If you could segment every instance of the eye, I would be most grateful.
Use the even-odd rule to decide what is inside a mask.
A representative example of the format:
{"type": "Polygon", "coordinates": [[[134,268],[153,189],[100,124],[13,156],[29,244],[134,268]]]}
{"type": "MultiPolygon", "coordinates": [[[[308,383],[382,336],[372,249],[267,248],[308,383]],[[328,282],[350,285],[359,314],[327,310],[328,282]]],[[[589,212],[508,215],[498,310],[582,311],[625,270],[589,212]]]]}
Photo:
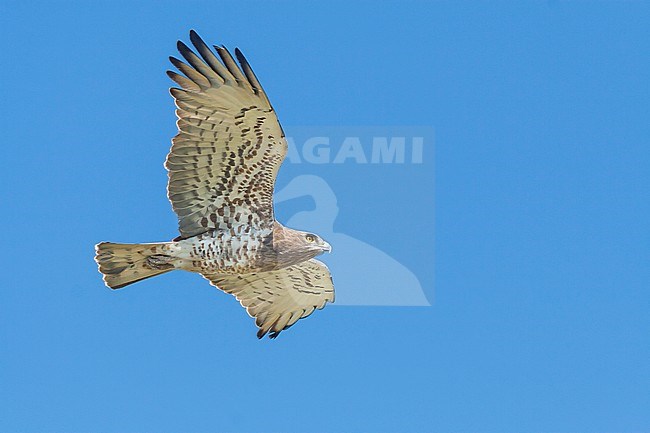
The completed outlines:
{"type": "Polygon", "coordinates": [[[316,241],[316,237],[314,235],[308,234],[305,236],[305,240],[306,238],[307,242],[312,243],[316,241]]]}

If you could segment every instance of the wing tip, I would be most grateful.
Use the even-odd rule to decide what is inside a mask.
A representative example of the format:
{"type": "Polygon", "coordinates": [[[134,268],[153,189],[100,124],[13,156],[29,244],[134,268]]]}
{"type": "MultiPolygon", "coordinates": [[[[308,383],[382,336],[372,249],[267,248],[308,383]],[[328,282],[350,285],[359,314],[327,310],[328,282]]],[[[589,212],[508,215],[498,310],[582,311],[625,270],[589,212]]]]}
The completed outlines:
{"type": "Polygon", "coordinates": [[[231,57],[230,53],[226,46],[222,44],[223,45],[213,45],[213,48],[222,56],[225,54],[231,57]]]}
{"type": "Polygon", "coordinates": [[[191,57],[194,53],[190,47],[182,41],[178,40],[176,45],[177,49],[182,56],[187,60],[190,61],[188,58],[189,55],[191,57]]]}
{"type": "Polygon", "coordinates": [[[207,46],[206,44],[196,31],[192,28],[189,33],[190,39],[190,40],[195,47],[199,48],[199,46],[207,46]]]}

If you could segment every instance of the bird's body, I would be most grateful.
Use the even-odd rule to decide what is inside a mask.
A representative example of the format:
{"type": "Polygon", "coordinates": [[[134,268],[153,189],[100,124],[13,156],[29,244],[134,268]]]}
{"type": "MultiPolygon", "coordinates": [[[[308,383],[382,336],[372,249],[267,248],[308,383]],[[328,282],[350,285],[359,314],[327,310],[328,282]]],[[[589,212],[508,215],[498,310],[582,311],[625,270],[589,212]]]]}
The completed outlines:
{"type": "Polygon", "coordinates": [[[177,258],[182,261],[178,263],[182,269],[203,274],[237,274],[274,269],[266,264],[273,260],[274,252],[272,248],[272,233],[234,233],[227,231],[212,231],[186,240],[181,240],[176,243],[179,249],[177,258]]]}
{"type": "Polygon", "coordinates": [[[177,257],[179,261],[178,265],[182,269],[203,274],[236,274],[272,269],[264,267],[265,257],[272,257],[272,248],[269,244],[272,239],[271,233],[233,233],[229,231],[211,231],[194,237],[176,242],[178,249],[177,257]]]}
{"type": "MultiPolygon", "coordinates": [[[[178,269],[206,275],[223,274],[238,274],[273,271],[297,264],[321,254],[324,250],[319,246],[309,249],[294,249],[285,246],[285,237],[301,237],[303,233],[283,226],[276,222],[274,230],[248,233],[243,231],[239,234],[235,231],[214,230],[189,238],[163,243],[138,245],[148,246],[149,255],[147,265],[155,269],[166,270],[178,269]]],[[[143,254],[148,249],[144,247],[143,254]]]]}
{"type": "Polygon", "coordinates": [[[273,194],[277,172],[287,152],[287,144],[281,127],[266,95],[243,55],[236,49],[241,70],[225,47],[216,47],[219,59],[195,33],[191,32],[190,37],[201,58],[180,41],[178,47],[188,64],[171,57],[172,62],[184,75],[168,72],[169,76],[182,87],[170,89],[176,103],[179,129],[165,164],[169,172],[168,196],[179,219],[180,236],[170,242],[143,244],[119,244],[103,242],[97,245],[96,261],[107,285],[114,289],[173,270],[182,270],[199,273],[223,291],[233,294],[256,320],[260,338],[269,331],[271,338],[297,321],[334,300],[334,290],[328,268],[313,258],[332,248],[316,235],[284,227],[274,219],[273,194]]]}

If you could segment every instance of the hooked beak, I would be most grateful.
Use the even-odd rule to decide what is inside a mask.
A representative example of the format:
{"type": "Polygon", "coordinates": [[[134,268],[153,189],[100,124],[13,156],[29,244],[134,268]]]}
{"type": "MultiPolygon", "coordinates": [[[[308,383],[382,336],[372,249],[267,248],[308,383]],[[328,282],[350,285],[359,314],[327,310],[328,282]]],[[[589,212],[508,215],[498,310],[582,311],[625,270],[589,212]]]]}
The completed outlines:
{"type": "Polygon", "coordinates": [[[323,251],[328,251],[326,252],[331,253],[332,249],[331,245],[328,243],[324,241],[323,240],[323,245],[322,247],[323,251]]]}

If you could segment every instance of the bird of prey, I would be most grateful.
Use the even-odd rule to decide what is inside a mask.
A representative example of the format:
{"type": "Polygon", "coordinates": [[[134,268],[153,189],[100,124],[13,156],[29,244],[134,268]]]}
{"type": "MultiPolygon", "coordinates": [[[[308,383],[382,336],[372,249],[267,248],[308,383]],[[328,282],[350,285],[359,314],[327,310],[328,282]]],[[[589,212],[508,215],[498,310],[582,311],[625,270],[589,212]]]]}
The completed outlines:
{"type": "Polygon", "coordinates": [[[170,242],[135,244],[100,243],[96,245],[96,260],[106,286],[115,289],[173,270],[182,270],[199,273],[213,285],[234,296],[255,320],[259,339],[267,334],[271,338],[334,300],[334,288],[328,267],[313,257],[332,250],[330,245],[315,234],[283,227],[274,217],[273,195],[276,176],[287,152],[287,144],[282,128],[266,94],[241,51],[234,50],[239,66],[225,46],[213,46],[217,54],[192,30],[189,36],[195,51],[179,40],[177,47],[185,62],[170,56],[171,62],[181,74],[169,70],[166,74],[181,87],[169,90],[175,101],[178,129],[165,163],[168,174],[168,197],[178,218],[180,235],[170,242]]]}

